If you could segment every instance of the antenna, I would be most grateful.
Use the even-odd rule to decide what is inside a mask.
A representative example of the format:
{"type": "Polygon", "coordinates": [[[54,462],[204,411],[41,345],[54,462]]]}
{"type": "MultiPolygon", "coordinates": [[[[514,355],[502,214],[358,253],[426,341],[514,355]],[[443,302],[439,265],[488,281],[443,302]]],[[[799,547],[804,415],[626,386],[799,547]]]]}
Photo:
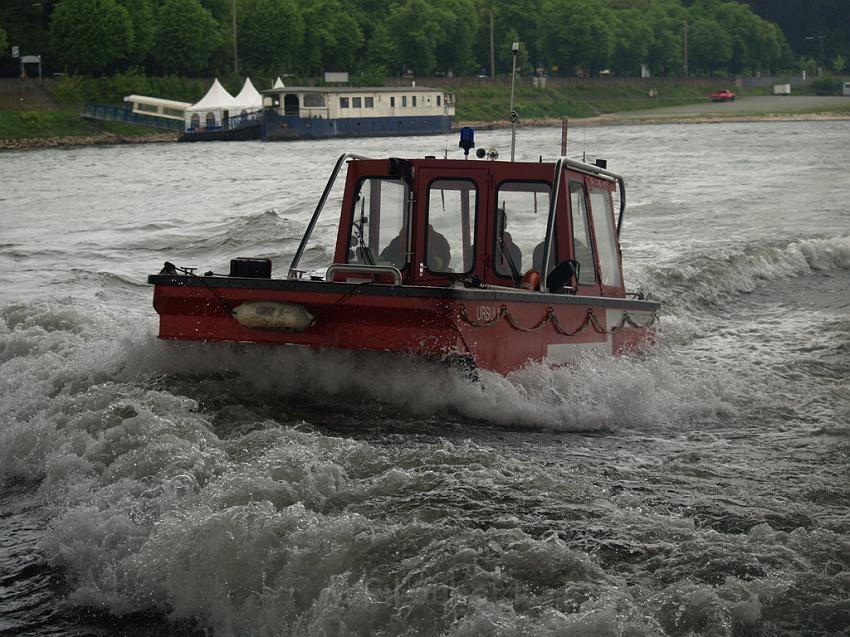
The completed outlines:
{"type": "Polygon", "coordinates": [[[516,74],[516,61],[519,48],[519,42],[514,42],[512,45],[512,54],[513,62],[511,88],[510,109],[509,117],[511,122],[511,162],[515,161],[515,139],[516,123],[518,120],[518,115],[514,108],[514,94],[516,74]]]}

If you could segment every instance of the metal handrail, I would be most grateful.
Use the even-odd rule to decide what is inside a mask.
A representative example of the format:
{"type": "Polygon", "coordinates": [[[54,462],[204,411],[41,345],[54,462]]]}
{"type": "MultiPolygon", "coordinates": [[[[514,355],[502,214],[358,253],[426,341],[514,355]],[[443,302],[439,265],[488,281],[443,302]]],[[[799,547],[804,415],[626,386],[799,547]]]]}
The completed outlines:
{"type": "Polygon", "coordinates": [[[339,264],[333,264],[327,269],[326,276],[326,281],[333,281],[333,275],[337,272],[348,272],[374,274],[388,274],[392,276],[394,285],[401,285],[402,277],[400,270],[394,266],[380,265],[339,264]]]}
{"type": "Polygon", "coordinates": [[[370,159],[369,157],[353,153],[344,153],[338,159],[310,221],[296,253],[291,263],[287,277],[289,279],[297,279],[297,267],[311,235],[341,168],[344,162],[349,159],[364,160],[370,159]]]}

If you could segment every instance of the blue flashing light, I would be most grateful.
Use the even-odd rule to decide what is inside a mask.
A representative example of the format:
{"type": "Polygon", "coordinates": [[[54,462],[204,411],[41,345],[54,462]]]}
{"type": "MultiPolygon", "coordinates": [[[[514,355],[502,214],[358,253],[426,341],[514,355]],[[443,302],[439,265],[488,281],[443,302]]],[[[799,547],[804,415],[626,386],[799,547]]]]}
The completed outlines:
{"type": "Polygon", "coordinates": [[[470,127],[463,127],[460,132],[460,136],[459,147],[464,149],[465,156],[468,156],[470,149],[475,147],[474,138],[474,129],[470,127]]]}

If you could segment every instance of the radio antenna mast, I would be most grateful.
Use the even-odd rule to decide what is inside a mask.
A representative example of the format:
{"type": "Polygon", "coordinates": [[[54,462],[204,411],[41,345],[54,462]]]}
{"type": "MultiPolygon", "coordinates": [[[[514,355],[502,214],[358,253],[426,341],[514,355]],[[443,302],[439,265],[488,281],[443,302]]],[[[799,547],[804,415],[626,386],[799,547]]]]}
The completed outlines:
{"type": "Polygon", "coordinates": [[[511,88],[510,107],[509,117],[511,122],[511,161],[515,161],[515,150],[516,128],[516,124],[518,120],[518,115],[514,108],[514,96],[516,73],[516,63],[519,46],[519,42],[514,42],[512,45],[512,54],[513,62],[511,88]]]}

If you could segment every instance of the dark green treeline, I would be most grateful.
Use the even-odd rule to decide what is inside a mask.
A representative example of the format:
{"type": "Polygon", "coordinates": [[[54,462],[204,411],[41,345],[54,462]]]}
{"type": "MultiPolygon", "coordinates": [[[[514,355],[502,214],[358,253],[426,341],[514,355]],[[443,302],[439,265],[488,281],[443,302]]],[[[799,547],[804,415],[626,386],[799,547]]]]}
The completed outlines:
{"type": "Polygon", "coordinates": [[[539,68],[552,75],[596,74],[604,70],[620,76],[638,76],[644,63],[654,76],[694,75],[707,76],[784,72],[801,64],[781,26],[754,13],[774,11],[772,16],[796,27],[792,40],[798,53],[840,72],[848,53],[847,35],[830,28],[829,7],[839,14],[849,2],[738,2],[734,0],[414,0],[40,0],[4,0],[0,6],[0,44],[7,59],[10,45],[20,45],[24,53],[43,53],[50,70],[89,75],[106,75],[133,69],[152,75],[175,74],[199,77],[234,71],[233,11],[235,7],[239,74],[315,76],[331,69],[376,79],[386,75],[491,74],[491,32],[493,37],[496,75],[510,72],[512,41],[521,42],[518,58],[522,74],[529,75],[539,68]],[[812,4],[824,5],[816,21],[804,15],[812,4]],[[808,35],[804,23],[825,32],[808,35]],[[687,66],[684,42],[687,32],[687,66]]]}

